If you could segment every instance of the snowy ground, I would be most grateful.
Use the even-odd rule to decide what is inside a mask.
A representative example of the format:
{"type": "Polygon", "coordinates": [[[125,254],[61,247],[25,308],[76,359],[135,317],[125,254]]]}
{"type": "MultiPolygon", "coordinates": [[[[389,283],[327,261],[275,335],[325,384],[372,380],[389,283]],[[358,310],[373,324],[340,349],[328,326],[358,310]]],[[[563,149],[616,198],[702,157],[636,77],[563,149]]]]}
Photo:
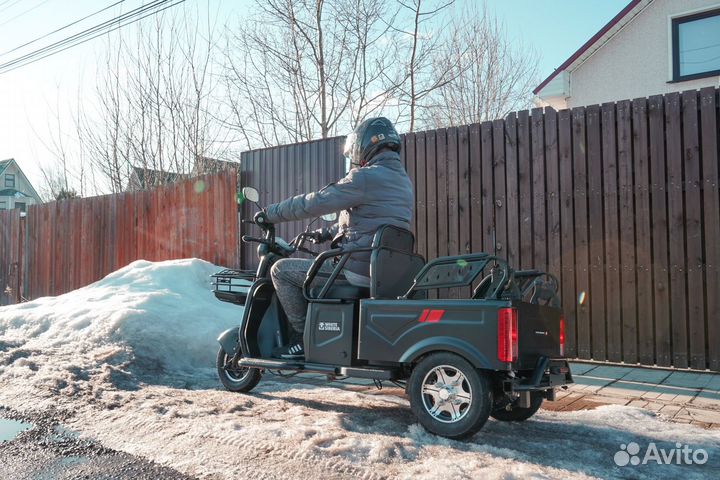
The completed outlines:
{"type": "Polygon", "coordinates": [[[66,426],[117,450],[139,455],[193,476],[211,478],[456,478],[720,478],[720,433],[670,422],[645,410],[611,405],[590,411],[552,413],[544,410],[523,425],[491,421],[470,442],[456,442],[427,434],[412,418],[406,399],[397,396],[356,392],[336,388],[264,379],[251,396],[220,391],[213,367],[217,333],[237,323],[240,308],[214,300],[207,278],[219,268],[197,259],[157,263],[138,261],[85,288],[60,296],[0,309],[0,404],[22,412],[63,411],[66,426]],[[621,444],[638,443],[644,451],[650,442],[669,452],[677,442],[708,451],[709,459],[705,465],[645,465],[618,467],[613,459],[621,444]]]}

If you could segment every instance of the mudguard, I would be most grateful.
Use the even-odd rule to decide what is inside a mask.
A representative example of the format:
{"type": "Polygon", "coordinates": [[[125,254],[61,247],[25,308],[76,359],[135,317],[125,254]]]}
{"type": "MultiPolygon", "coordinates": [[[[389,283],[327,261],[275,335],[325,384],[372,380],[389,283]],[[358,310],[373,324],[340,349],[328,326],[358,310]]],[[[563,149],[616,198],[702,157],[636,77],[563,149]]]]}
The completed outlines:
{"type": "Polygon", "coordinates": [[[217,339],[225,353],[229,355],[234,355],[239,347],[239,327],[233,327],[223,332],[217,339]]]}
{"type": "Polygon", "coordinates": [[[446,351],[454,353],[463,357],[471,363],[474,367],[482,369],[494,369],[493,364],[477,349],[471,344],[456,337],[443,336],[441,337],[432,337],[424,339],[414,344],[403,353],[399,360],[400,363],[410,363],[425,354],[438,351],[446,351]]]}

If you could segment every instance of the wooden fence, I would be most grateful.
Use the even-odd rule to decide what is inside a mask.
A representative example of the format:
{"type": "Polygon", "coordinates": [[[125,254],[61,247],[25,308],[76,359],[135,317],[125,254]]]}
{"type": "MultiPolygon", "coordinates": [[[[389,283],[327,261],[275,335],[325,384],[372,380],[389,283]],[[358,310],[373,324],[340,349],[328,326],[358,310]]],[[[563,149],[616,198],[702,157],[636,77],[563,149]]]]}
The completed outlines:
{"type": "Polygon", "coordinates": [[[198,257],[222,266],[237,267],[239,263],[236,193],[237,185],[236,174],[231,172],[197,178],[147,191],[130,192],[90,198],[66,200],[28,207],[27,217],[21,218],[18,211],[0,212],[1,235],[0,240],[0,279],[3,290],[8,284],[13,295],[4,299],[10,303],[20,301],[20,295],[28,299],[61,294],[91,283],[137,259],[156,261],[179,258],[198,257]]]}
{"type": "MultiPolygon", "coordinates": [[[[567,320],[567,354],[572,357],[630,363],[720,370],[720,201],[718,185],[718,89],[697,90],[559,111],[536,109],[511,114],[503,120],[404,135],[402,159],[415,186],[416,208],[413,224],[418,252],[428,258],[470,252],[493,252],[506,257],[515,268],[539,268],[553,273],[560,279],[563,306],[567,320]]],[[[265,204],[310,190],[341,177],[345,164],[340,154],[341,137],[323,141],[248,152],[243,157],[244,182],[261,189],[265,204]]],[[[254,255],[246,251],[246,266],[252,266],[254,255]]],[[[300,222],[285,231],[288,236],[297,232],[300,222]]]]}
{"type": "MultiPolygon", "coordinates": [[[[343,153],[344,137],[337,137],[329,139],[244,152],[241,157],[242,186],[253,186],[260,191],[260,205],[267,205],[295,195],[315,191],[344,176],[345,169],[343,153]]],[[[279,224],[275,233],[288,241],[304,230],[310,220],[279,224]]],[[[253,269],[257,267],[256,244],[242,244],[242,259],[243,267],[253,269]]],[[[256,206],[246,201],[242,211],[243,218],[250,219],[257,210],[256,206]]],[[[241,225],[242,233],[257,236],[261,231],[254,226],[241,225]]]]}

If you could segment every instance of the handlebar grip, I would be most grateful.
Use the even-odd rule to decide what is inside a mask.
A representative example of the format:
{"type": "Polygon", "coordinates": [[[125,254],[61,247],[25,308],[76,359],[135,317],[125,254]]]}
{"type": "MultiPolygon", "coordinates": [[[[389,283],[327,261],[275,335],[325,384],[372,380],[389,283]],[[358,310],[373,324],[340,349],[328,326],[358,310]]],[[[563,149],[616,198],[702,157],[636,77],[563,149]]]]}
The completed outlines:
{"type": "Polygon", "coordinates": [[[243,235],[242,237],[242,241],[246,243],[254,242],[261,243],[267,243],[267,241],[263,239],[247,235],[243,235]]]}

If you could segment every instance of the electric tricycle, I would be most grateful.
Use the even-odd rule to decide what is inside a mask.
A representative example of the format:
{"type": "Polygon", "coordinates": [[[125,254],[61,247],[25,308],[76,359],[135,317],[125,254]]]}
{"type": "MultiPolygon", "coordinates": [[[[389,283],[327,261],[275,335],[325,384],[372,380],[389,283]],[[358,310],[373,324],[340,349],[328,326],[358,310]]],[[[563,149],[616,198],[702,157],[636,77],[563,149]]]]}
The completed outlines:
{"type": "MultiPolygon", "coordinates": [[[[264,223],[262,237],[243,236],[242,241],[258,243],[259,264],[248,293],[240,326],[221,333],[216,367],[224,388],[236,392],[250,392],[266,372],[308,372],[326,374],[328,378],[355,377],[373,379],[378,386],[385,381],[403,386],[419,422],[430,432],[450,438],[465,438],[480,430],[490,416],[501,421],[522,421],[531,417],[545,400],[555,400],[555,390],[574,382],[564,354],[564,321],[557,294],[558,284],[553,276],[537,270],[513,270],[503,258],[485,253],[441,257],[427,262],[414,252],[414,237],[410,231],[387,225],[378,230],[370,247],[351,249],[332,249],[316,255],[302,289],[309,305],[304,333],[305,359],[273,358],[273,351],[289,342],[289,324],[275,293],[269,273],[274,262],[300,252],[311,252],[305,245],[309,229],[288,243],[275,236],[275,225],[264,223]],[[350,256],[362,252],[371,254],[369,288],[336,284],[350,256]],[[325,262],[332,262],[332,273],[315,283],[325,262]],[[450,290],[467,292],[468,299],[444,298],[450,290]]],[[[243,188],[245,198],[257,204],[259,196],[255,189],[243,188]]]]}

